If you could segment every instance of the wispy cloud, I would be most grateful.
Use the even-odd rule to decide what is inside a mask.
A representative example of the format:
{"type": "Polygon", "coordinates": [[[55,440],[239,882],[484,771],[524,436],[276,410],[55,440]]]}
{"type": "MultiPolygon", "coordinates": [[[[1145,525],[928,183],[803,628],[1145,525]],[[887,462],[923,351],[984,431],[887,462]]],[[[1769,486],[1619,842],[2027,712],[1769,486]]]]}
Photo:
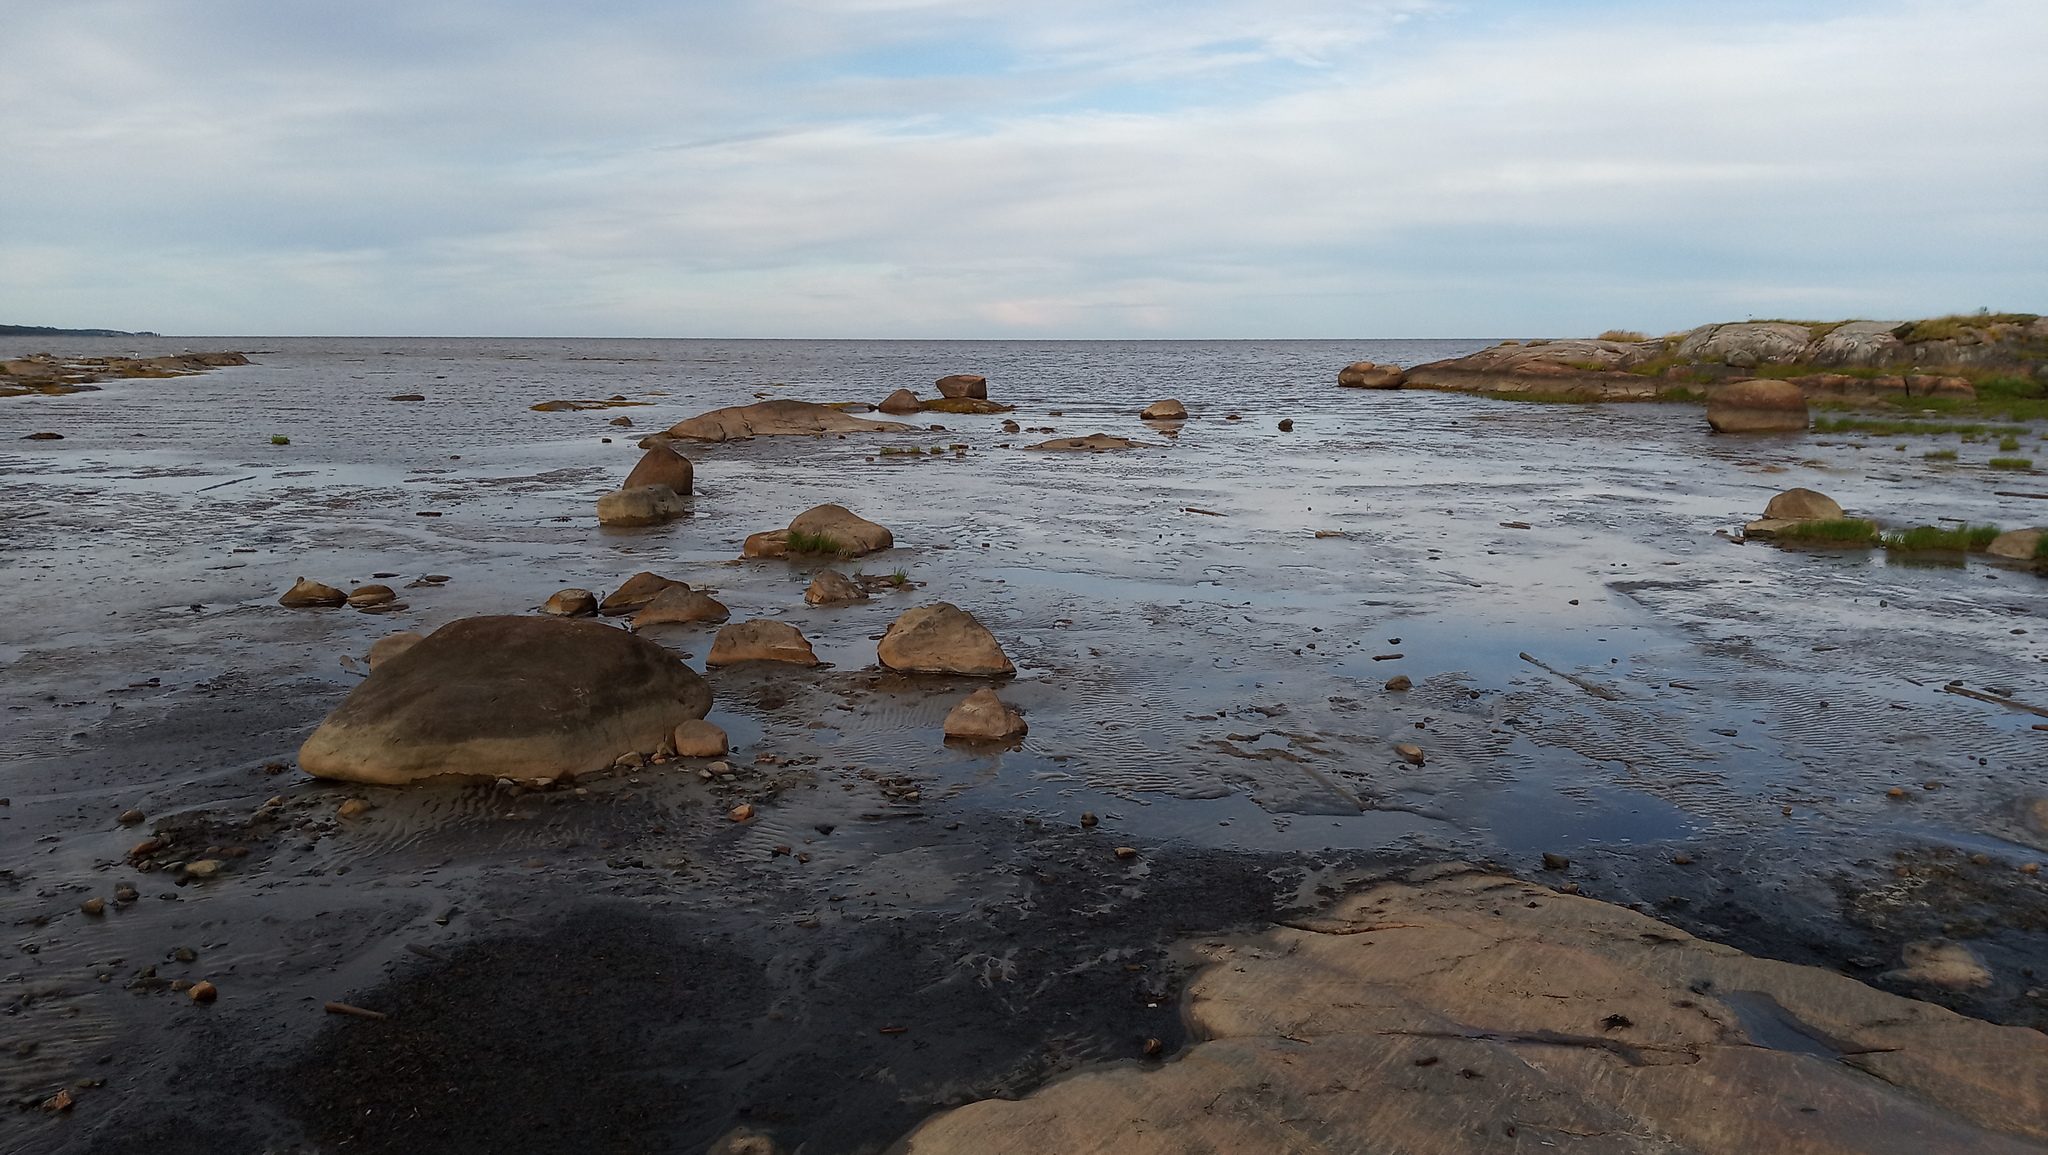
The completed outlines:
{"type": "Polygon", "coordinates": [[[75,2],[9,11],[11,68],[0,74],[0,265],[0,314],[14,321],[242,332],[1173,336],[1444,335],[1668,327],[1752,311],[1903,315],[1957,307],[2037,305],[2044,293],[2046,138],[2032,127],[2048,95],[2036,58],[2048,12],[2030,0],[1839,5],[1528,5],[1509,19],[1441,3],[1051,2],[1029,6],[962,0],[611,3],[589,13],[554,4],[75,2]]]}

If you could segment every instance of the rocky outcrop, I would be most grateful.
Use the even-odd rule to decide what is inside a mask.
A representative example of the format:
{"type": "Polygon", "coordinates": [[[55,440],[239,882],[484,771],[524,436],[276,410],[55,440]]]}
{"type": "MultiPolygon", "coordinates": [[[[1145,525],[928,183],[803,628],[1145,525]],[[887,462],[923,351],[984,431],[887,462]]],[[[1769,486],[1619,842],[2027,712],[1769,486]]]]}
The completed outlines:
{"type": "Polygon", "coordinates": [[[838,571],[827,569],[817,574],[805,591],[805,601],[812,605],[829,605],[868,600],[869,595],[856,583],[838,571]]]}
{"type": "Polygon", "coordinates": [[[1182,402],[1176,399],[1164,399],[1155,402],[1145,408],[1140,414],[1141,419],[1152,421],[1169,421],[1186,420],[1188,412],[1182,402]]]}
{"type": "Polygon", "coordinates": [[[648,438],[652,444],[621,485],[620,490],[629,490],[646,486],[665,485],[679,495],[688,495],[693,492],[694,468],[691,462],[679,452],[672,438],[648,438]]]}
{"type": "Polygon", "coordinates": [[[719,727],[703,719],[695,719],[679,724],[672,733],[671,746],[676,756],[692,758],[715,758],[724,756],[729,748],[728,734],[719,727]]]}
{"type": "Polygon", "coordinates": [[[893,622],[878,644],[878,660],[884,668],[910,672],[960,674],[974,676],[1009,676],[1016,670],[992,634],[970,614],[947,602],[911,609],[893,622]]]}
{"type": "Polygon", "coordinates": [[[440,776],[555,778],[606,769],[623,754],[657,750],[681,722],[705,716],[712,699],[708,688],[674,653],[652,642],[597,622],[522,616],[466,618],[443,627],[375,669],[309,737],[299,752],[299,765],[316,777],[394,785],[440,776]]]}
{"type": "Polygon", "coordinates": [[[2048,527],[2034,527],[2005,532],[1992,540],[1987,547],[1987,552],[1994,556],[2010,559],[2032,561],[2040,556],[2040,544],[2044,534],[2048,534],[2048,527]]]}
{"type": "Polygon", "coordinates": [[[877,421],[854,417],[829,406],[792,400],[770,400],[751,405],[714,410],[679,422],[667,431],[674,437],[703,442],[720,442],[746,439],[758,436],[866,432],[914,432],[916,427],[896,422],[877,421]]]}
{"type": "Polygon", "coordinates": [[[796,627],[769,619],[757,619],[721,627],[706,661],[707,666],[723,666],[748,661],[772,661],[807,666],[817,666],[818,660],[810,644],[796,627]]]}
{"type": "Polygon", "coordinates": [[[886,527],[859,517],[841,505],[829,504],[812,508],[794,518],[787,528],[750,535],[743,544],[743,557],[777,558],[794,555],[828,554],[844,557],[857,557],[893,547],[893,534],[886,527]]]}
{"type": "Polygon", "coordinates": [[[238,352],[192,353],[144,358],[112,357],[60,357],[46,352],[15,359],[0,359],[0,398],[34,393],[56,395],[94,390],[94,382],[113,379],[167,378],[191,375],[222,367],[249,365],[248,357],[238,352]]]}
{"type": "Polygon", "coordinates": [[[1186,1152],[1372,1152],[1376,1155],[1499,1155],[1555,1148],[1604,1155],[1911,1155],[1939,1151],[2019,1155],[2048,1141],[2048,1036],[2022,1028],[1994,1026],[1815,968],[1754,958],[1623,908],[1454,865],[1373,886],[1327,913],[1253,936],[1202,942],[1209,964],[1189,983],[1184,1007],[1194,1045],[1167,1064],[1109,1066],[1056,1083],[1021,1100],[985,1100],[933,1117],[901,1144],[907,1155],[1002,1155],[1056,1151],[1069,1155],[1179,1155],[1186,1152]]]}
{"type": "Polygon", "coordinates": [[[616,527],[639,527],[663,524],[687,514],[689,507],[680,495],[667,485],[649,485],[630,489],[623,489],[601,496],[596,506],[600,525],[616,527]]]}
{"type": "Polygon", "coordinates": [[[1718,387],[1709,393],[1706,417],[1711,427],[1718,433],[1743,433],[1805,431],[1810,421],[1805,396],[1796,385],[1786,381],[1759,379],[1749,379],[1718,387]]]}
{"type": "Polygon", "coordinates": [[[594,593],[586,589],[570,588],[555,592],[540,608],[540,612],[559,617],[584,617],[595,616],[598,611],[598,601],[594,593]]]}
{"type": "Polygon", "coordinates": [[[919,412],[920,406],[917,396],[909,390],[900,388],[890,394],[876,406],[877,410],[886,413],[901,415],[919,412]]]}
{"type": "Polygon", "coordinates": [[[1337,382],[1340,387],[1374,389],[1399,389],[1406,383],[1406,375],[1400,366],[1389,364],[1378,364],[1368,361],[1360,361],[1347,366],[1340,371],[1337,382]]]}
{"type": "Polygon", "coordinates": [[[598,612],[609,617],[634,612],[643,608],[660,592],[674,586],[689,588],[687,584],[643,570],[627,579],[621,586],[602,601],[598,612]]]}
{"type": "Polygon", "coordinates": [[[988,400],[988,395],[986,378],[980,375],[964,374],[954,374],[938,379],[935,384],[940,397],[950,399],[969,399],[988,400]]]}
{"type": "Polygon", "coordinates": [[[1060,438],[1025,447],[1030,450],[1099,452],[1108,450],[1151,447],[1144,442],[1098,433],[1078,438],[1060,438]]]}
{"type": "Polygon", "coordinates": [[[296,580],[295,585],[279,598],[279,604],[291,608],[330,607],[343,605],[349,596],[340,589],[301,577],[296,580]]]}
{"type": "Polygon", "coordinates": [[[969,695],[949,712],[943,722],[943,731],[946,737],[966,741],[1005,741],[1024,735],[1028,728],[1024,719],[1002,701],[993,689],[982,688],[969,695]]]}
{"type": "Polygon", "coordinates": [[[726,606],[702,591],[693,589],[686,584],[676,583],[658,593],[638,612],[631,624],[635,630],[658,624],[686,624],[700,622],[723,622],[731,616],[726,606]]]}

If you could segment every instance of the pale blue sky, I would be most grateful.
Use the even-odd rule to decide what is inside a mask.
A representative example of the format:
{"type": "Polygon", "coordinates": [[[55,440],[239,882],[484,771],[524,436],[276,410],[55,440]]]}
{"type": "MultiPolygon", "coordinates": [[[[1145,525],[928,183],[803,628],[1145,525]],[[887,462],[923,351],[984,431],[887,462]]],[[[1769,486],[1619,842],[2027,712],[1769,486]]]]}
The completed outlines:
{"type": "Polygon", "coordinates": [[[1029,4],[936,0],[494,3],[358,0],[0,0],[8,51],[0,88],[0,321],[197,333],[932,337],[1317,337],[1563,335],[1619,326],[1657,331],[1743,316],[1902,317],[1980,307],[2048,311],[2047,6],[2038,1],[1513,3],[1044,0],[1029,4]]]}

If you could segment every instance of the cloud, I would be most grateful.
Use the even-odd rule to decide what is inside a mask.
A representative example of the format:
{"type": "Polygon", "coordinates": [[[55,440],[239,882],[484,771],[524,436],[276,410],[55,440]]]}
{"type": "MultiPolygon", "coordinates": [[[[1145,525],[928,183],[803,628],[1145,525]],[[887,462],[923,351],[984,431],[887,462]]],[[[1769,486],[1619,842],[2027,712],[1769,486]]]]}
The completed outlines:
{"type": "Polygon", "coordinates": [[[1422,336],[1673,327],[1757,311],[1896,316],[2039,300],[2048,142],[2030,126],[2048,91],[2031,52],[2048,30],[2048,12],[2021,0],[1740,11],[1727,6],[1548,6],[1539,22],[1426,3],[984,3],[967,0],[606,5],[594,18],[555,5],[355,5],[84,3],[31,13],[0,89],[0,149],[13,171],[0,192],[0,261],[39,272],[0,289],[9,320],[200,331],[522,333],[778,336],[1422,336]]]}

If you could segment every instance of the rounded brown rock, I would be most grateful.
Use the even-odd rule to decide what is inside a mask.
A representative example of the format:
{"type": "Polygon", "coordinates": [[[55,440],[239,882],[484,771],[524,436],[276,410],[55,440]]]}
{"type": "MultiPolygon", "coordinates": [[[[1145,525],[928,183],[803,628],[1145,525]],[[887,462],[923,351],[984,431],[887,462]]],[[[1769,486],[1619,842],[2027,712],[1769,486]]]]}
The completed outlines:
{"type": "Polygon", "coordinates": [[[1025,720],[1000,699],[993,689],[984,687],[967,696],[949,712],[943,722],[943,731],[946,737],[971,741],[1004,741],[1021,736],[1029,730],[1025,720]]]}
{"type": "Polygon", "coordinates": [[[612,616],[635,612],[645,607],[662,591],[677,586],[688,589],[688,584],[643,570],[627,579],[619,588],[603,599],[598,611],[603,615],[612,616]]]}
{"type": "Polygon", "coordinates": [[[697,622],[721,622],[730,618],[730,611],[725,605],[701,591],[679,583],[656,594],[635,617],[632,624],[635,629],[657,624],[681,624],[697,622]]]}
{"type": "Polygon", "coordinates": [[[676,754],[681,757],[699,758],[723,756],[729,748],[729,737],[723,729],[703,719],[692,719],[678,725],[672,733],[671,744],[676,754]]]}
{"type": "Polygon", "coordinates": [[[1141,418],[1147,420],[1184,420],[1189,416],[1183,403],[1176,399],[1164,399],[1153,403],[1140,412],[1141,418]]]}
{"type": "Polygon", "coordinates": [[[359,608],[383,605],[395,601],[397,597],[396,593],[390,586],[379,584],[362,585],[350,592],[346,600],[348,605],[359,608]]]}
{"type": "Polygon", "coordinates": [[[348,595],[339,589],[301,577],[297,579],[295,585],[279,598],[279,604],[291,608],[330,607],[340,606],[346,603],[348,595]]]}
{"type": "Polygon", "coordinates": [[[919,403],[914,393],[907,389],[897,389],[875,407],[881,412],[899,415],[919,412],[920,408],[919,403]]]}
{"type": "Polygon", "coordinates": [[[648,439],[654,442],[619,487],[623,490],[655,485],[666,485],[678,495],[688,495],[693,492],[694,476],[694,465],[676,449],[674,441],[668,438],[648,439]]]}
{"type": "Polygon", "coordinates": [[[559,617],[588,617],[597,615],[598,599],[592,591],[579,588],[567,588],[554,593],[540,608],[540,612],[559,617]]]}
{"type": "Polygon", "coordinates": [[[952,374],[937,380],[935,385],[941,397],[951,399],[973,399],[986,400],[988,396],[986,378],[980,375],[968,374],[952,374]]]}
{"type": "Polygon", "coordinates": [[[768,619],[755,619],[725,626],[721,628],[705,661],[708,666],[724,666],[746,661],[772,661],[814,667],[818,660],[810,644],[796,627],[768,619]]]}
{"type": "Polygon", "coordinates": [[[1009,676],[1016,670],[992,634],[970,614],[947,602],[911,609],[892,623],[878,645],[878,658],[882,666],[898,671],[961,674],[975,676],[1009,676]]]}
{"type": "Polygon", "coordinates": [[[835,570],[827,569],[817,574],[806,590],[805,601],[812,605],[826,605],[868,600],[869,595],[845,575],[835,570]]]}

